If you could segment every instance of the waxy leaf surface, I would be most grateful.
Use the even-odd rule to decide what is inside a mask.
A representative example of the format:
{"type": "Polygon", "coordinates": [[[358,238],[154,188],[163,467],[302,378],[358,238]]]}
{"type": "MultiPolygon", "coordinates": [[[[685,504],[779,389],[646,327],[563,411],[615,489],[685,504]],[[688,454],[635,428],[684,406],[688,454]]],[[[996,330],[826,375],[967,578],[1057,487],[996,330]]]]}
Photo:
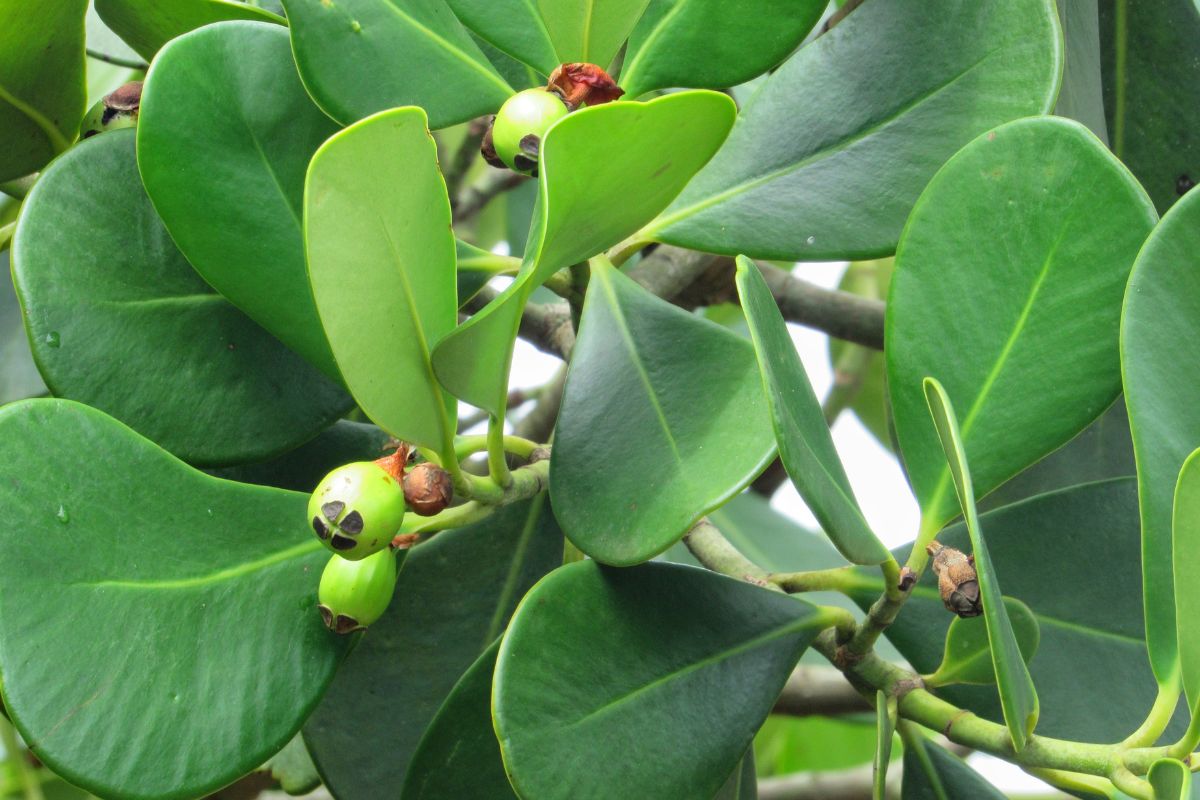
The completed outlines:
{"type": "Polygon", "coordinates": [[[1164,758],[1156,761],[1151,765],[1147,778],[1154,791],[1155,800],[1189,800],[1193,797],[1192,788],[1192,773],[1188,766],[1181,761],[1170,758],[1164,758]]]}
{"type": "Polygon", "coordinates": [[[203,796],[262,764],[291,738],[319,700],[349,642],[326,631],[315,609],[318,577],[329,555],[304,524],[305,495],[231,483],[197,472],[101,412],[64,400],[31,400],[0,409],[4,477],[0,482],[0,501],[23,521],[5,532],[0,577],[0,669],[5,707],[38,758],[71,782],[103,797],[188,798],[203,796]],[[87,470],[80,472],[81,454],[86,454],[87,470]]]}
{"type": "Polygon", "coordinates": [[[561,63],[535,0],[447,0],[448,4],[462,23],[482,39],[503,53],[538,70],[546,77],[561,63]]]}
{"type": "Polygon", "coordinates": [[[580,62],[592,63],[607,68],[646,8],[650,0],[535,0],[561,63],[580,62]]]}
{"type": "Polygon", "coordinates": [[[1200,449],[1188,456],[1180,472],[1174,496],[1172,536],[1173,569],[1180,663],[1183,682],[1190,708],[1198,708],[1200,701],[1200,632],[1194,622],[1200,614],[1200,449]]]}
{"type": "Polygon", "coordinates": [[[904,777],[901,796],[902,800],[967,800],[1005,800],[1005,796],[997,790],[962,760],[931,741],[915,739],[906,743],[904,759],[904,777]]]}
{"type": "MultiPolygon", "coordinates": [[[[946,634],[943,660],[933,675],[925,676],[926,685],[931,687],[957,683],[964,684],[994,684],[996,679],[986,623],[983,617],[960,618],[954,617],[946,634]]],[[[1012,626],[1023,659],[1027,664],[1036,652],[1039,639],[1039,630],[1036,617],[1024,603],[1012,597],[1004,597],[1006,613],[1012,626]]]]}
{"type": "Polygon", "coordinates": [[[280,16],[247,3],[230,0],[94,0],[95,10],[107,26],[139,54],[149,62],[168,41],[200,27],[222,21],[245,20],[275,23],[286,26],[286,21],[280,16]]]}

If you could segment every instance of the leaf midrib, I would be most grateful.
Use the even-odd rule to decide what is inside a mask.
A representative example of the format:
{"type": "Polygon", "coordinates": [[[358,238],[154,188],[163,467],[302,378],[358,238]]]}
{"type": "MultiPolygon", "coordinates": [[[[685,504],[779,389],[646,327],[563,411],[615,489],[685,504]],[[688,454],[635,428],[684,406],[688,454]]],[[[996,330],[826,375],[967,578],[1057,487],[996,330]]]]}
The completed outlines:
{"type": "Polygon", "coordinates": [[[65,135],[54,125],[50,119],[30,104],[20,99],[4,84],[0,82],[0,99],[10,104],[34,123],[47,136],[55,153],[61,153],[71,146],[65,135]]]}
{"type": "Polygon", "coordinates": [[[82,586],[90,588],[109,588],[162,591],[202,588],[243,577],[321,549],[322,544],[314,538],[283,550],[272,553],[252,561],[246,562],[207,574],[184,578],[135,580],[112,579],[108,580],[73,582],[69,586],[82,586]]]}
{"type": "Polygon", "coordinates": [[[419,33],[424,34],[430,41],[439,46],[454,58],[465,63],[472,69],[484,76],[507,94],[512,93],[512,88],[501,78],[492,71],[486,68],[462,49],[411,16],[398,7],[393,0],[389,0],[383,4],[389,8],[400,18],[419,33]]]}
{"type": "Polygon", "coordinates": [[[634,78],[637,77],[637,67],[643,61],[643,57],[652,47],[654,43],[673,19],[689,4],[689,0],[678,0],[667,13],[663,15],[643,41],[641,46],[626,67],[621,70],[621,83],[629,85],[635,84],[634,78]]]}

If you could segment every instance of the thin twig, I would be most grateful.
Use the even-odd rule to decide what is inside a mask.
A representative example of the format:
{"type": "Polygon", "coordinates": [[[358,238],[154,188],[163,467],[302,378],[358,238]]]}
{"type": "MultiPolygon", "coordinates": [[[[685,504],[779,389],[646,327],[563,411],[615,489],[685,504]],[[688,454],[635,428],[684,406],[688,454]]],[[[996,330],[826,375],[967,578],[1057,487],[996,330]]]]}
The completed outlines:
{"type": "Polygon", "coordinates": [[[858,691],[848,682],[843,674],[835,668],[804,665],[796,668],[788,679],[780,696],[776,702],[773,713],[799,717],[818,715],[825,716],[838,716],[870,711],[872,707],[858,691]]]}
{"type": "Polygon", "coordinates": [[[490,123],[489,118],[483,117],[471,121],[468,126],[465,137],[448,162],[444,174],[448,194],[450,198],[458,198],[462,187],[463,180],[470,169],[480,157],[479,153],[480,145],[490,123]]]}
{"type": "Polygon", "coordinates": [[[566,365],[562,365],[550,382],[543,387],[532,409],[514,425],[514,434],[522,437],[541,442],[550,441],[558,416],[561,405],[567,370],[566,365]]]}
{"type": "Polygon", "coordinates": [[[108,54],[87,47],[86,52],[88,56],[113,65],[131,69],[144,71],[148,69],[149,65],[143,61],[137,60],[137,61],[108,54]]]}
{"type": "Polygon", "coordinates": [[[453,224],[460,224],[475,216],[495,197],[513,189],[530,179],[526,175],[510,171],[490,170],[478,183],[466,186],[458,193],[453,213],[453,224]]]}

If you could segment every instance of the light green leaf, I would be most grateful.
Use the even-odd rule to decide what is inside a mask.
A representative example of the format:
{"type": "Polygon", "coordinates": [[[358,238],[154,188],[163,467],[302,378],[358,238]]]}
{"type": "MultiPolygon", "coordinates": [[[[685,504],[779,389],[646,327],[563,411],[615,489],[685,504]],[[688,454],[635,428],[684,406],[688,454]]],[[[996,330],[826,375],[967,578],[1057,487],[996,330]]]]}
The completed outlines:
{"type": "Polygon", "coordinates": [[[647,7],[649,0],[535,0],[547,30],[556,50],[559,62],[565,63],[576,62],[592,63],[607,68],[647,7]]]}
{"type": "Polygon", "coordinates": [[[971,478],[953,407],[941,384],[933,378],[926,378],[923,383],[928,403],[951,473],[971,542],[993,665],[1004,715],[1015,749],[1021,751],[1037,723],[1039,709],[1037,696],[1005,606],[977,516],[971,478]]]}
{"type": "Polygon", "coordinates": [[[32,190],[26,202],[14,244],[14,275],[34,355],[46,381],[56,395],[84,402],[119,419],[168,450],[196,465],[227,464],[266,459],[304,443],[352,407],[350,396],[206,285],[177,249],[147,197],[137,171],[134,132],[124,129],[89,138],[55,161],[32,190]]]}
{"type": "Polygon", "coordinates": [[[962,441],[980,497],[1075,436],[1110,406],[1120,390],[1118,323],[1121,299],[1134,258],[1156,220],[1152,204],[1126,169],[1080,124],[1058,118],[1044,117],[1016,121],[981,136],[954,156],[934,177],[918,202],[900,243],[887,314],[886,355],[895,429],[921,510],[926,537],[958,513],[950,474],[926,410],[922,378],[934,374],[961,409],[962,441]],[[988,298],[966,308],[963,298],[988,298]]]}
{"type": "Polygon", "coordinates": [[[1194,621],[1200,616],[1200,450],[1195,450],[1185,461],[1179,475],[1174,497],[1172,543],[1174,588],[1180,663],[1184,688],[1191,708],[1200,709],[1200,633],[1194,621]]]}
{"type": "Polygon", "coordinates": [[[903,800],[999,800],[1006,800],[1005,796],[998,791],[959,758],[930,741],[916,736],[905,740],[904,777],[901,796],[903,800]]]}
{"type": "Polygon", "coordinates": [[[171,40],[193,30],[212,23],[233,20],[247,20],[287,25],[286,19],[247,3],[230,0],[94,0],[95,10],[107,26],[146,60],[150,61],[161,48],[171,40]]]}
{"type": "Polygon", "coordinates": [[[402,108],[378,113],[338,133],[318,149],[309,167],[305,191],[305,231],[309,277],[319,313],[341,375],[365,414],[398,439],[443,452],[452,450],[457,402],[443,393],[432,372],[430,353],[432,344],[456,326],[455,244],[445,183],[438,168],[436,146],[427,129],[425,112],[417,108],[402,108]]]}
{"type": "Polygon", "coordinates": [[[534,68],[547,76],[561,63],[535,0],[447,0],[448,4],[463,24],[496,49],[534,68]]]}
{"type": "Polygon", "coordinates": [[[655,297],[610,266],[595,266],[562,401],[551,464],[550,490],[555,512],[569,538],[587,555],[607,564],[628,565],[647,560],[676,542],[697,519],[732,498],[762,470],[775,450],[766,403],[750,343],[719,326],[655,297]]]}
{"type": "Polygon", "coordinates": [[[1156,676],[1165,683],[1176,678],[1178,663],[1175,602],[1172,573],[1171,515],[1174,488],[1182,465],[1200,439],[1200,407],[1196,403],[1195,375],[1200,371],[1200,352],[1188,345],[1200,338],[1200,273],[1194,267],[1196,253],[1200,251],[1200,192],[1190,193],[1169,211],[1142,248],[1130,277],[1121,319],[1121,360],[1126,399],[1137,464],[1141,507],[1142,563],[1148,647],[1156,676]]]}
{"type": "Polygon", "coordinates": [[[431,722],[413,755],[399,800],[447,800],[451,798],[486,798],[490,800],[516,799],[506,774],[491,717],[492,679],[500,643],[498,638],[465,673],[452,690],[431,722]]]}
{"type": "Polygon", "coordinates": [[[619,81],[631,98],[652,90],[670,87],[725,88],[744,83],[773,67],[790,55],[819,20],[827,5],[823,0],[653,0],[631,34],[619,81]]]}
{"type": "Polygon", "coordinates": [[[391,107],[413,105],[425,108],[432,127],[443,128],[496,110],[514,92],[497,72],[443,0],[283,0],[291,27],[292,43],[301,78],[316,103],[332,117],[345,125],[391,107]]]}
{"type": "Polygon", "coordinates": [[[176,243],[203,278],[252,318],[331,377],[338,374],[315,308],[305,266],[302,226],[304,177],[312,153],[337,129],[309,100],[295,74],[286,29],[255,22],[226,22],[202,28],[173,41],[157,56],[146,80],[138,128],[138,162],[146,190],[176,243]],[[202,123],[196,116],[198,108],[205,109],[202,123]]]}
{"type": "Polygon", "coordinates": [[[1098,0],[1057,0],[1060,23],[1063,30],[1065,47],[1062,86],[1054,111],[1055,115],[1074,119],[1085,125],[1107,146],[1108,138],[1103,97],[1098,12],[1098,0]]]}
{"type": "Polygon", "coordinates": [[[1153,788],[1156,800],[1189,800],[1192,796],[1192,775],[1188,766],[1181,761],[1171,758],[1163,758],[1156,761],[1151,765],[1147,778],[1153,788]]]}
{"type": "Polygon", "coordinates": [[[1105,112],[1113,151],[1142,182],[1161,214],[1166,212],[1190,186],[1200,181],[1200,61],[1196,57],[1195,43],[1200,37],[1200,9],[1194,0],[1163,0],[1152,5],[1127,1],[1118,3],[1100,2],[1100,40],[1105,112]]]}
{"type": "Polygon", "coordinates": [[[513,345],[522,309],[532,290],[558,270],[590,258],[625,239],[658,214],[716,151],[732,126],[736,108],[728,97],[714,92],[697,91],[672,94],[644,103],[622,102],[581,109],[562,119],[549,130],[541,145],[538,201],[520,276],[499,297],[436,345],[433,361],[438,380],[455,396],[497,415],[503,414],[513,345]]]}
{"type": "Polygon", "coordinates": [[[918,0],[891,0],[866,4],[776,69],[743,112],[725,147],[647,231],[661,241],[713,252],[766,258],[815,260],[872,258],[892,253],[915,200],[935,171],[959,148],[993,126],[1018,117],[1043,113],[1053,106],[1061,70],[1061,41],[1052,0],[1019,0],[1001,5],[958,1],[947,5],[918,0]]]}
{"type": "Polygon", "coordinates": [[[876,694],[875,704],[876,710],[876,745],[872,768],[873,777],[872,786],[872,800],[886,800],[887,786],[887,772],[890,761],[894,735],[898,718],[898,699],[880,689],[876,694]]]}
{"type": "MultiPolygon", "coordinates": [[[[964,618],[954,617],[947,632],[942,662],[932,675],[924,676],[926,686],[937,687],[952,684],[994,684],[996,681],[986,622],[982,617],[964,618]]],[[[1037,651],[1040,633],[1036,617],[1026,604],[1012,597],[1004,597],[1003,602],[1023,660],[1028,663],[1037,651]]]]}
{"type": "Polygon", "coordinates": [[[890,554],[868,525],[857,503],[818,402],[774,299],[757,267],[746,257],[738,256],[736,281],[742,305],[753,339],[759,367],[781,457],[790,477],[823,529],[842,554],[854,564],[878,564],[891,559],[890,554]]]}
{"type": "Polygon", "coordinates": [[[501,645],[493,686],[493,715],[505,763],[518,795],[546,800],[627,797],[687,800],[715,795],[738,764],[801,653],[830,618],[806,602],[695,568],[659,562],[618,570],[585,560],[562,567],[541,581],[523,600],[501,645]]]}
{"type": "Polygon", "coordinates": [[[304,727],[305,739],[329,790],[340,800],[377,800],[381,797],[399,797],[408,766],[422,736],[461,676],[503,631],[519,600],[537,580],[563,562],[563,540],[544,495],[534,500],[506,506],[479,523],[441,533],[412,550],[402,566],[393,604],[346,660],[320,706],[304,727]],[[472,575],[468,586],[461,581],[464,574],[472,575]]]}
{"type": "Polygon", "coordinates": [[[86,109],[84,22],[87,6],[86,0],[40,0],[35,11],[23,2],[8,2],[0,6],[0,143],[0,181],[8,181],[37,171],[73,142],[86,109]]]}
{"type": "Polygon", "coordinates": [[[317,579],[328,554],[303,524],[305,495],[221,481],[195,471],[99,411],[69,401],[33,399],[0,409],[3,474],[0,499],[22,522],[6,531],[0,570],[0,667],[5,707],[38,758],[71,782],[105,797],[184,798],[201,797],[259,766],[291,738],[319,699],[346,650],[347,641],[326,631],[315,608],[317,579]],[[80,453],[87,453],[87,477],[79,479],[80,453]]]}

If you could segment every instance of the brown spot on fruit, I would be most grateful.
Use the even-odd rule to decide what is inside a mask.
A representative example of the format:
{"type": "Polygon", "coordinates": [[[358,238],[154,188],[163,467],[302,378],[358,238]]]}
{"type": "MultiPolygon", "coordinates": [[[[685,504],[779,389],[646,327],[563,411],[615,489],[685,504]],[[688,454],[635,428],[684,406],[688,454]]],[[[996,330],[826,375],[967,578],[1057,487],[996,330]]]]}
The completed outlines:
{"type": "Polygon", "coordinates": [[[453,497],[453,482],[448,472],[430,463],[422,463],[412,468],[405,477],[403,483],[405,499],[409,509],[422,516],[431,516],[438,513],[448,507],[453,497]]]}

